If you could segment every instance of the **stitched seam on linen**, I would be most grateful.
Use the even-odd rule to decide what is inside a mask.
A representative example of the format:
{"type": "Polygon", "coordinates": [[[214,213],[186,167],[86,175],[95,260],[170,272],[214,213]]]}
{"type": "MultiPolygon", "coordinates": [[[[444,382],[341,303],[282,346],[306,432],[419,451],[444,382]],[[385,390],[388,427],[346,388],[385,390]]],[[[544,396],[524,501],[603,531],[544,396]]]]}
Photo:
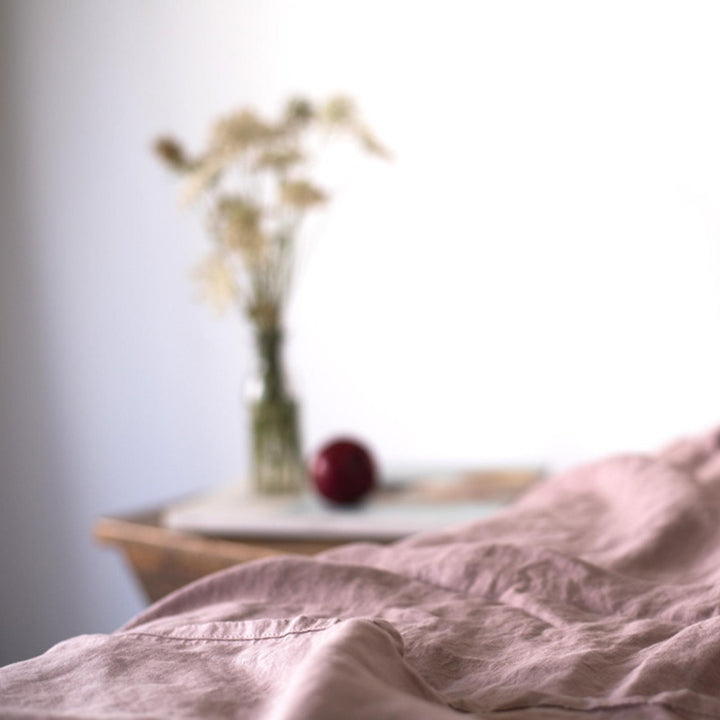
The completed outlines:
{"type": "Polygon", "coordinates": [[[140,636],[171,640],[186,641],[232,642],[237,641],[249,641],[267,639],[279,639],[290,636],[324,631],[338,623],[332,623],[325,626],[301,630],[291,631],[279,634],[269,635],[234,636],[218,637],[201,636],[193,637],[186,637],[146,632],[125,632],[119,636],[140,636]]]}
{"type": "Polygon", "coordinates": [[[555,709],[570,712],[581,712],[585,713],[602,712],[641,707],[662,707],[672,711],[676,711],[698,715],[705,717],[719,719],[720,715],[677,705],[663,701],[655,701],[649,700],[643,701],[603,705],[598,705],[588,708],[578,708],[560,704],[546,703],[511,707],[493,710],[488,711],[494,714],[542,708],[547,709],[555,709]]]}

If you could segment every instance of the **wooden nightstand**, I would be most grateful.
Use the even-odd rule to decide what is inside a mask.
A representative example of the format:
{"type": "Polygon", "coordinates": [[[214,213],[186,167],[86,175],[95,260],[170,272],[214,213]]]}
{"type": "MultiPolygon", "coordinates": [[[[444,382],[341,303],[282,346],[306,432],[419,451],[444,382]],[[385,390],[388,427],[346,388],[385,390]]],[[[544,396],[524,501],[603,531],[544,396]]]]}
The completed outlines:
{"type": "Polygon", "coordinates": [[[210,537],[165,528],[160,522],[162,511],[158,510],[137,514],[101,517],[95,524],[94,536],[99,542],[117,547],[121,550],[149,600],[154,601],[196,579],[236,564],[281,554],[313,555],[324,550],[343,544],[346,540],[323,541],[254,539],[210,537]]]}
{"type": "Polygon", "coordinates": [[[100,518],[93,529],[97,541],[119,547],[149,599],[154,601],[196,579],[239,563],[289,553],[309,556],[353,541],[390,542],[415,532],[473,521],[497,511],[519,496],[538,479],[541,473],[536,469],[521,468],[465,471],[444,476],[430,476],[424,481],[388,483],[368,503],[351,510],[332,510],[308,494],[296,498],[268,500],[248,497],[234,486],[184,500],[153,511],[100,518]]]}

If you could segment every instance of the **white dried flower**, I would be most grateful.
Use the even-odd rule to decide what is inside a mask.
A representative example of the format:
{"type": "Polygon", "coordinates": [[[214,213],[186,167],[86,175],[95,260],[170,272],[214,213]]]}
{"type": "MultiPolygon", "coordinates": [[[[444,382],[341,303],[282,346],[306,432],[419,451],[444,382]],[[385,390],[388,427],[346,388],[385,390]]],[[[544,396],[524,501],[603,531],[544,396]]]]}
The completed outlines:
{"type": "Polygon", "coordinates": [[[211,133],[210,146],[214,152],[233,154],[241,151],[252,145],[267,141],[272,138],[276,131],[268,124],[260,120],[251,110],[240,110],[221,119],[215,124],[211,133]]]}
{"type": "Polygon", "coordinates": [[[325,122],[331,125],[347,125],[352,123],[355,119],[357,114],[355,104],[351,99],[344,96],[337,96],[330,99],[322,108],[322,117],[325,122]]]}
{"type": "Polygon", "coordinates": [[[281,190],[281,194],[282,202],[296,208],[305,209],[322,203],[327,200],[327,195],[320,189],[305,180],[296,180],[283,183],[281,190]]]}
{"type": "Polygon", "coordinates": [[[220,315],[238,299],[238,287],[232,272],[223,259],[217,254],[211,254],[194,269],[193,276],[198,285],[202,298],[210,303],[220,315]]]}
{"type": "Polygon", "coordinates": [[[259,207],[251,202],[239,196],[224,196],[218,202],[216,224],[219,242],[228,250],[240,252],[249,266],[257,265],[261,260],[267,249],[268,242],[260,227],[261,211],[259,207]]]}

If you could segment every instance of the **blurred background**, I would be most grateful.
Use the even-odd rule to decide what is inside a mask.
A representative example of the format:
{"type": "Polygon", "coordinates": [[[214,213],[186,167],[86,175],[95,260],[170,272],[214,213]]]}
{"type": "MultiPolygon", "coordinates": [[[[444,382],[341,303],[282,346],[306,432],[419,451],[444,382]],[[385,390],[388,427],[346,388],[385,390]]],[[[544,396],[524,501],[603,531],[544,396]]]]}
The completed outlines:
{"type": "Polygon", "coordinates": [[[274,113],[292,93],[321,99],[338,91],[353,96],[396,159],[391,165],[363,161],[352,166],[317,227],[315,247],[289,309],[289,362],[303,409],[306,450],[343,431],[363,437],[386,466],[539,464],[554,470],[612,452],[652,450],[681,434],[703,431],[720,421],[720,8],[713,2],[631,0],[594,2],[339,2],[275,0],[0,0],[0,664],[23,659],[72,634],[113,631],[143,604],[117,554],[94,546],[90,527],[100,513],[141,508],[242,477],[249,453],[240,391],[251,361],[249,329],[238,316],[216,317],[197,301],[187,273],[209,245],[198,214],[179,209],[175,184],[149,151],[154,136],[170,132],[198,148],[213,117],[244,104],[274,113]]]}

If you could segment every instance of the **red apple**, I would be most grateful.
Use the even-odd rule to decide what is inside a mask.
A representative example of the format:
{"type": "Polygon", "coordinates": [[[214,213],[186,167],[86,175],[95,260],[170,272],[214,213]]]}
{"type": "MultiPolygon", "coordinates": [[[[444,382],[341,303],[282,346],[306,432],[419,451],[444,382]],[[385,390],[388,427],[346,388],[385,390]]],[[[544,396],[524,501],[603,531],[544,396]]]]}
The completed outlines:
{"type": "Polygon", "coordinates": [[[319,450],[311,462],[310,469],[311,476],[319,493],[332,502],[339,504],[350,504],[355,503],[372,490],[376,482],[376,470],[371,454],[362,444],[351,439],[341,438],[328,443],[319,450]]]}

